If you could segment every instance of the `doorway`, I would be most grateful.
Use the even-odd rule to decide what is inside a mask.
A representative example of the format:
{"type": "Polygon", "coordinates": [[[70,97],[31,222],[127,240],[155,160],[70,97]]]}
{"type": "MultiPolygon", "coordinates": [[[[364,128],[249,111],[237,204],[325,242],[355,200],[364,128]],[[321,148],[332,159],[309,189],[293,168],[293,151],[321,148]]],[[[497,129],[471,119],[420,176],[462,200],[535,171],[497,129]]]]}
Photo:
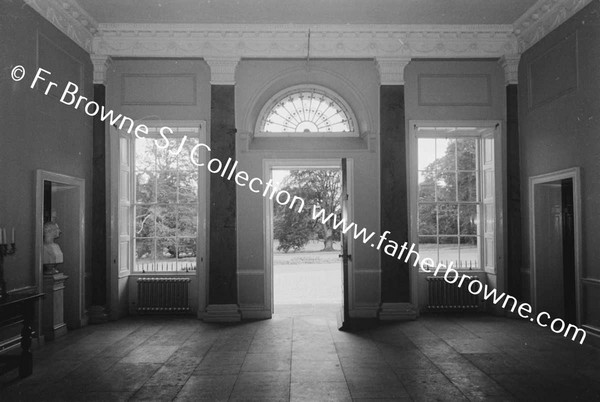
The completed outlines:
{"type": "Polygon", "coordinates": [[[266,255],[271,276],[271,311],[277,315],[294,316],[302,315],[335,316],[348,303],[344,303],[344,284],[349,281],[344,279],[344,260],[343,237],[340,230],[333,228],[334,220],[338,222],[345,216],[348,223],[348,202],[343,202],[342,194],[348,193],[344,182],[343,161],[337,161],[312,161],[268,163],[265,171],[267,179],[271,179],[278,191],[285,191],[304,200],[304,205],[301,210],[266,199],[267,207],[266,255]],[[313,212],[324,209],[325,224],[321,218],[313,219],[313,212]]]}
{"type": "Polygon", "coordinates": [[[578,323],[579,279],[580,275],[579,234],[580,223],[579,206],[579,172],[576,168],[530,179],[531,198],[532,258],[533,273],[532,288],[533,301],[537,312],[545,311],[553,316],[560,317],[571,323],[578,323]]]}
{"type": "MultiPolygon", "coordinates": [[[[64,293],[64,320],[68,328],[78,328],[87,324],[85,288],[85,179],[45,171],[37,170],[36,243],[37,256],[36,261],[36,279],[39,291],[42,292],[43,278],[43,268],[42,264],[44,223],[53,222],[57,224],[60,230],[60,235],[56,240],[63,254],[63,263],[57,265],[57,269],[68,277],[64,293]]],[[[41,329],[41,320],[39,324],[41,329]]]]}

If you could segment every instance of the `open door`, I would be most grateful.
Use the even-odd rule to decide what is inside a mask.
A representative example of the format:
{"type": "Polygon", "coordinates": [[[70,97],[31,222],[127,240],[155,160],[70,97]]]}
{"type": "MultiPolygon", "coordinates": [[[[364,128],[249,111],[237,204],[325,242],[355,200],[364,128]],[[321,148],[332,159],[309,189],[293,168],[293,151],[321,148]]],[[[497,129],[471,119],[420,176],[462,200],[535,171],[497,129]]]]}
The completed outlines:
{"type": "MultiPolygon", "coordinates": [[[[342,232],[341,235],[342,253],[340,256],[342,259],[342,308],[338,317],[338,330],[347,330],[349,327],[349,285],[349,261],[351,261],[351,255],[349,254],[348,239],[348,235],[342,232]]],[[[342,216],[342,220],[348,222],[349,215],[348,210],[349,195],[347,181],[347,162],[346,158],[342,158],[341,163],[341,171],[342,191],[341,196],[342,216]]]]}
{"type": "Polygon", "coordinates": [[[532,275],[531,292],[535,311],[545,311],[554,316],[562,318],[572,323],[582,324],[581,315],[581,289],[586,283],[581,277],[581,248],[579,238],[581,219],[580,214],[579,169],[573,168],[530,178],[530,218],[532,242],[531,256],[532,266],[532,275]]]}

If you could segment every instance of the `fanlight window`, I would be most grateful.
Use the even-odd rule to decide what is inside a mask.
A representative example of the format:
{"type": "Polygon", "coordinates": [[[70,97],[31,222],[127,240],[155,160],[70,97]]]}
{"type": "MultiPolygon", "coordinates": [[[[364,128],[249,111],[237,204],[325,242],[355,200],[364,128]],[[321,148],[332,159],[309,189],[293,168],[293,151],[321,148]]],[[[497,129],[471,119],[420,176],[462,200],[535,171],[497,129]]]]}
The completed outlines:
{"type": "Polygon", "coordinates": [[[316,87],[294,88],[276,96],[264,107],[256,136],[327,136],[332,135],[352,136],[356,135],[355,130],[354,118],[349,108],[343,101],[324,89],[316,87]]]}

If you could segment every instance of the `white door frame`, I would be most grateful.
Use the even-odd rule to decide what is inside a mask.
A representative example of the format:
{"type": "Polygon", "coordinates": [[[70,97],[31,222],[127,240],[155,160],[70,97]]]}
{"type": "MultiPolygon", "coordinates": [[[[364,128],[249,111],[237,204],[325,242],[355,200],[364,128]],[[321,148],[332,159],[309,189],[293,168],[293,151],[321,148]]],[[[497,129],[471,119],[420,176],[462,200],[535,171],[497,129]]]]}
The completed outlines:
{"type": "MultiPolygon", "coordinates": [[[[85,195],[85,179],[58,173],[38,169],[36,172],[36,202],[35,247],[35,278],[39,294],[43,292],[43,266],[42,262],[43,250],[43,228],[44,224],[43,220],[44,196],[44,181],[48,181],[65,185],[76,187],[79,194],[79,209],[72,212],[78,216],[79,251],[77,277],[73,278],[69,277],[67,286],[74,286],[76,289],[77,301],[77,315],[78,325],[82,326],[87,324],[87,313],[85,309],[85,263],[86,259],[85,250],[85,206],[86,202],[85,195]]],[[[43,330],[42,325],[42,314],[38,314],[38,327],[41,333],[43,330]]],[[[42,312],[40,300],[38,311],[42,312]]]]}
{"type": "MultiPolygon", "coordinates": [[[[266,237],[264,254],[266,271],[265,280],[265,306],[269,306],[272,316],[274,309],[273,293],[274,289],[273,266],[273,235],[272,237],[273,223],[272,204],[268,197],[263,197],[264,231],[266,237]]],[[[320,168],[341,169],[341,157],[339,158],[325,158],[321,159],[317,158],[303,159],[263,159],[263,179],[266,183],[271,177],[271,171],[275,169],[283,169],[306,168],[316,169],[320,168]]],[[[354,218],[353,203],[354,196],[353,181],[353,158],[347,158],[347,182],[349,199],[348,208],[348,218],[351,223],[354,218]]],[[[351,260],[348,263],[348,309],[353,310],[354,298],[353,264],[351,260]]],[[[353,239],[349,239],[348,246],[348,253],[353,255],[353,239]]],[[[340,267],[342,262],[340,259],[340,267]]]]}
{"type": "Polygon", "coordinates": [[[580,167],[572,168],[540,175],[529,177],[529,219],[531,246],[530,249],[531,273],[530,285],[531,299],[533,310],[538,313],[537,286],[536,239],[536,234],[535,186],[541,184],[567,179],[573,179],[573,196],[574,238],[575,270],[576,296],[576,310],[577,324],[581,325],[581,289],[582,285],[581,276],[582,253],[581,244],[582,235],[581,194],[581,190],[580,167]]]}

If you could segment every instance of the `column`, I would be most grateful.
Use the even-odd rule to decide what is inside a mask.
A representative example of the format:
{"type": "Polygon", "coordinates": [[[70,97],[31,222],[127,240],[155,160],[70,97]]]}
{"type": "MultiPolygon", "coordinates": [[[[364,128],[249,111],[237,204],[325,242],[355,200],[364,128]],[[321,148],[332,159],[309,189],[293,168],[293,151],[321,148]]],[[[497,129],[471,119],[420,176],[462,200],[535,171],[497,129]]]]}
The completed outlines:
{"type": "MultiPolygon", "coordinates": [[[[88,311],[90,323],[99,323],[108,321],[105,306],[107,302],[107,278],[108,274],[106,234],[107,215],[106,210],[106,165],[107,161],[105,137],[105,122],[101,120],[99,114],[93,118],[93,168],[92,191],[92,245],[92,276],[91,281],[92,305],[88,311]]],[[[107,55],[90,55],[94,69],[94,101],[101,106],[106,106],[106,88],[107,70],[110,66],[112,60],[107,55]]]]}
{"type": "MultiPolygon", "coordinates": [[[[237,300],[237,242],[236,219],[236,183],[216,175],[209,175],[210,184],[209,217],[208,304],[204,317],[204,321],[215,322],[231,322],[242,320],[237,300]]],[[[211,158],[217,158],[224,162],[229,158],[236,160],[235,137],[236,132],[235,123],[234,97],[235,87],[235,72],[239,58],[210,58],[206,60],[211,69],[211,113],[210,134],[211,158]]]]}
{"type": "Polygon", "coordinates": [[[521,223],[520,169],[518,111],[518,68],[520,55],[504,55],[499,61],[505,72],[507,127],[506,125],[507,141],[507,209],[508,213],[507,220],[507,247],[508,252],[507,259],[506,288],[507,293],[515,297],[520,298],[522,294],[521,278],[522,248],[521,223]]]}
{"type": "MultiPolygon", "coordinates": [[[[389,239],[401,244],[408,240],[408,223],[409,225],[407,190],[406,130],[404,100],[404,69],[409,62],[410,58],[378,58],[377,62],[380,70],[381,81],[380,96],[380,157],[381,215],[380,219],[382,231],[390,231],[389,239]]],[[[380,320],[391,320],[414,319],[417,315],[416,309],[410,302],[410,266],[397,258],[391,257],[381,250],[381,305],[379,315],[380,320]]]]}

